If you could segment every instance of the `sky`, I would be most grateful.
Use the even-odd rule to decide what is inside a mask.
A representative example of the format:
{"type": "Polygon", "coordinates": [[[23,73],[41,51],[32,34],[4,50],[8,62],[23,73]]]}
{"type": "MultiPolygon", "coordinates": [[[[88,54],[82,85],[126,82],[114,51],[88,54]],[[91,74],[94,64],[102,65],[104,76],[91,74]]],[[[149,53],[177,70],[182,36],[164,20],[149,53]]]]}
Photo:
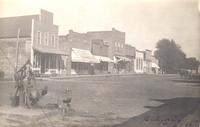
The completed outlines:
{"type": "Polygon", "coordinates": [[[126,43],[131,45],[135,47],[139,50],[149,49],[155,51],[156,43],[163,38],[176,40],[174,41],[181,46],[187,57],[196,57],[200,60],[200,1],[196,0],[0,0],[0,17],[21,16],[19,15],[39,14],[40,8],[53,12],[54,16],[54,24],[59,25],[59,35],[67,35],[70,28],[74,31],[83,33],[89,31],[112,30],[110,29],[114,28],[121,31],[126,32],[126,43]]]}

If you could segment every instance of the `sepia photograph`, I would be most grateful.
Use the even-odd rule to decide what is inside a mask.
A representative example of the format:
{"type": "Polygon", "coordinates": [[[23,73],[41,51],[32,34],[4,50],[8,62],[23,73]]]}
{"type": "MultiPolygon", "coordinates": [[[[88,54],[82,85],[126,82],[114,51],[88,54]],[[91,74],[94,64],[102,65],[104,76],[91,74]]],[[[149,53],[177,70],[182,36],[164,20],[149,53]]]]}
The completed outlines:
{"type": "Polygon", "coordinates": [[[200,127],[200,0],[0,0],[0,127],[200,127]]]}

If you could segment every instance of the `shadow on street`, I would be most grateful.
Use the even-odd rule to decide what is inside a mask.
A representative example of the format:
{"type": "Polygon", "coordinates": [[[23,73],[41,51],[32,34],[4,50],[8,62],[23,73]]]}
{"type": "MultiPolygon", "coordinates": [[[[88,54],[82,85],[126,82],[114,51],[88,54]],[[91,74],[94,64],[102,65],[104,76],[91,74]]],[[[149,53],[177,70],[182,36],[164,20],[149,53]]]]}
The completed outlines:
{"type": "Polygon", "coordinates": [[[140,115],[129,119],[129,120],[117,125],[112,126],[115,127],[199,127],[200,121],[200,98],[193,98],[187,97],[189,98],[176,98],[165,100],[153,99],[149,99],[153,101],[158,101],[162,103],[164,103],[163,104],[157,107],[147,106],[144,107],[149,109],[150,110],[140,115]]]}

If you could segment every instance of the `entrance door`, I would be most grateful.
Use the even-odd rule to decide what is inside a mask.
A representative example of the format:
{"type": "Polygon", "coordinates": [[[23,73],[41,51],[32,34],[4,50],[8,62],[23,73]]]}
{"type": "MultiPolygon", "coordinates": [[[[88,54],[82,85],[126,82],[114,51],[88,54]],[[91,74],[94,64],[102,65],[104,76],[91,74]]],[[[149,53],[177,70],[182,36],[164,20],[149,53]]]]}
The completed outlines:
{"type": "Polygon", "coordinates": [[[45,55],[43,53],[41,56],[41,73],[45,73],[45,55]]]}

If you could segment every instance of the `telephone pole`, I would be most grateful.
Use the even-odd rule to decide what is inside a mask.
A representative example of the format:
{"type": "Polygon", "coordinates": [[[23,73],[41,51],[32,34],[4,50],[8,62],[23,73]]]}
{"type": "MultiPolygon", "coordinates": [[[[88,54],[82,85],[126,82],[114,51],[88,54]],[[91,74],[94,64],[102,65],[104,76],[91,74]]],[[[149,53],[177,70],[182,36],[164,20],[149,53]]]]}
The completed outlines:
{"type": "Polygon", "coordinates": [[[19,47],[19,38],[20,32],[20,28],[18,28],[17,39],[16,53],[16,59],[15,72],[17,71],[18,65],[18,61],[19,47]]]}

